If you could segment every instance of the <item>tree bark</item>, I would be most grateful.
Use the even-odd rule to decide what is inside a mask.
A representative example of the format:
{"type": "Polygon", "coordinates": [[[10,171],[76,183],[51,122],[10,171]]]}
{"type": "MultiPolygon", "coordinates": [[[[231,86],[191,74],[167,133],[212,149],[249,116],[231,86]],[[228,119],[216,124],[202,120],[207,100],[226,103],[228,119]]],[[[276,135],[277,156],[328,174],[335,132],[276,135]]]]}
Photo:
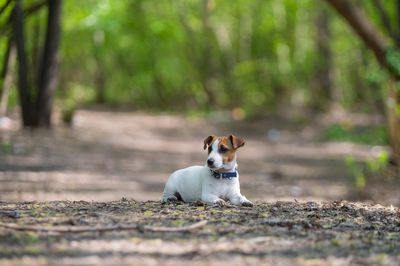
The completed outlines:
{"type": "Polygon", "coordinates": [[[215,95],[212,81],[214,74],[214,69],[212,53],[212,48],[211,41],[212,30],[209,24],[209,18],[211,10],[212,10],[213,0],[203,0],[202,4],[203,6],[202,28],[204,37],[203,38],[203,48],[202,69],[200,69],[202,78],[201,79],[203,84],[204,90],[207,96],[210,106],[214,107],[216,104],[216,99],[215,95]]]}
{"type": "Polygon", "coordinates": [[[1,77],[3,80],[2,88],[0,98],[0,117],[6,115],[8,100],[8,94],[12,81],[12,70],[15,62],[16,56],[16,52],[14,43],[12,37],[10,37],[8,43],[8,45],[3,65],[3,69],[1,77]]]}
{"type": "Polygon", "coordinates": [[[61,24],[61,12],[62,0],[52,0],[48,2],[48,18],[45,44],[42,61],[41,61],[37,88],[38,86],[38,99],[37,97],[36,107],[38,111],[38,126],[42,126],[49,127],[51,124],[51,117],[54,93],[57,83],[57,52],[59,44],[61,24]]]}
{"type": "Polygon", "coordinates": [[[316,18],[317,32],[317,42],[316,44],[319,57],[316,68],[317,67],[315,79],[315,84],[312,95],[311,99],[312,105],[315,109],[322,110],[326,109],[328,104],[332,98],[332,91],[331,68],[332,66],[330,40],[331,37],[330,32],[330,22],[329,14],[323,5],[320,9],[316,18]]]}
{"type": "Polygon", "coordinates": [[[31,86],[28,79],[28,71],[29,71],[25,49],[24,28],[22,6],[22,0],[15,0],[15,4],[13,14],[15,42],[16,43],[18,58],[18,84],[19,96],[22,114],[23,125],[29,127],[49,127],[51,123],[51,116],[54,91],[56,86],[57,70],[57,52],[59,43],[61,23],[60,19],[62,0],[58,0],[44,1],[34,6],[34,10],[38,10],[44,3],[47,3],[48,9],[48,18],[45,45],[42,58],[40,63],[36,87],[36,93],[32,93],[31,86]]]}
{"type": "Polygon", "coordinates": [[[104,62],[102,62],[102,52],[104,43],[105,35],[104,31],[100,30],[99,30],[95,32],[94,31],[93,40],[93,56],[95,60],[96,64],[96,69],[94,75],[94,82],[96,89],[96,103],[103,104],[105,103],[106,99],[106,71],[104,66],[104,62]]]}
{"type": "Polygon", "coordinates": [[[22,5],[21,0],[15,0],[15,4],[13,12],[14,30],[14,36],[17,50],[18,62],[18,82],[19,98],[22,114],[23,124],[26,126],[35,125],[33,110],[31,110],[31,94],[28,81],[28,70],[27,59],[25,50],[24,29],[23,24],[22,5]]]}
{"type": "Polygon", "coordinates": [[[397,85],[395,80],[392,79],[388,81],[388,86],[389,88],[386,102],[386,114],[388,126],[389,135],[392,149],[393,149],[393,161],[397,163],[400,167],[400,116],[396,110],[400,104],[400,99],[399,95],[397,91],[397,85]]]}
{"type": "Polygon", "coordinates": [[[42,37],[43,30],[41,27],[41,17],[36,15],[34,23],[33,21],[33,26],[29,30],[33,32],[32,41],[32,50],[31,48],[32,57],[31,55],[32,61],[31,65],[33,71],[30,72],[30,83],[37,82],[37,78],[39,77],[39,65],[42,53],[43,44],[42,43],[43,38],[42,37]]]}

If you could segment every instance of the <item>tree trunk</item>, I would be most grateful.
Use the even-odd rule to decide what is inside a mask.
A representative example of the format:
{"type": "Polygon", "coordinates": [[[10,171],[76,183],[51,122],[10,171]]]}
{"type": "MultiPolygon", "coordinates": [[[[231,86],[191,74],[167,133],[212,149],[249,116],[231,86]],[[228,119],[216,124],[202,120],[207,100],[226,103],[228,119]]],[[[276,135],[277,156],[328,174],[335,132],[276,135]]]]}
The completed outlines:
{"type": "Polygon", "coordinates": [[[389,80],[389,91],[388,98],[386,102],[387,111],[386,115],[388,124],[388,128],[390,139],[390,143],[393,150],[394,161],[400,166],[400,120],[399,115],[396,110],[400,103],[399,94],[397,88],[397,84],[400,80],[400,74],[387,60],[386,55],[388,51],[388,46],[383,36],[365,15],[360,8],[354,5],[352,1],[344,0],[325,0],[337,10],[339,14],[345,18],[349,24],[364,42],[366,46],[370,48],[374,53],[377,59],[382,66],[388,70],[391,76],[391,80],[389,80]]]}
{"type": "Polygon", "coordinates": [[[41,42],[43,38],[42,37],[41,18],[38,14],[35,18],[35,19],[33,27],[28,30],[32,30],[33,34],[32,41],[33,45],[32,46],[32,62],[31,66],[33,71],[30,72],[30,81],[31,83],[38,82],[37,79],[39,76],[39,64],[40,62],[43,45],[41,42]]]}
{"type": "Polygon", "coordinates": [[[25,49],[24,30],[23,26],[23,22],[22,7],[21,0],[15,0],[14,11],[13,9],[14,32],[14,36],[17,50],[18,62],[18,82],[19,98],[22,114],[22,118],[24,126],[31,126],[36,125],[36,121],[34,120],[34,116],[31,104],[31,92],[29,87],[28,78],[28,70],[27,59],[25,49]]]}
{"type": "Polygon", "coordinates": [[[320,9],[316,18],[317,32],[317,42],[316,44],[319,57],[316,68],[315,84],[311,98],[312,105],[315,109],[322,110],[327,109],[329,103],[332,99],[332,89],[331,70],[332,62],[331,58],[330,39],[330,29],[329,20],[330,22],[329,14],[326,9],[323,5],[320,9]]]}
{"type": "Polygon", "coordinates": [[[16,52],[14,43],[12,37],[10,37],[8,43],[8,45],[3,65],[3,69],[1,77],[3,81],[1,93],[0,98],[0,117],[6,115],[8,100],[8,94],[12,81],[12,72],[16,57],[16,52]]]}
{"type": "Polygon", "coordinates": [[[392,79],[388,81],[389,90],[388,91],[386,107],[386,114],[387,118],[389,135],[392,149],[393,149],[393,160],[400,166],[400,118],[399,111],[400,101],[396,81],[392,79]]]}
{"type": "Polygon", "coordinates": [[[211,35],[212,37],[212,30],[209,24],[209,19],[210,13],[213,7],[213,0],[203,0],[202,5],[203,3],[203,15],[202,19],[203,35],[204,35],[203,42],[203,48],[202,69],[200,69],[202,78],[201,78],[205,92],[207,96],[209,104],[213,107],[216,105],[216,100],[214,92],[213,84],[212,80],[214,75],[212,51],[212,46],[211,44],[212,40],[211,35]]]}
{"type": "Polygon", "coordinates": [[[52,0],[48,2],[48,17],[45,46],[42,60],[40,66],[40,70],[38,80],[38,97],[36,103],[36,107],[38,111],[38,126],[42,126],[49,127],[51,124],[51,117],[54,93],[57,83],[57,52],[59,44],[61,24],[61,12],[62,0],[52,0]]]}
{"type": "Polygon", "coordinates": [[[94,77],[94,81],[96,88],[96,103],[100,104],[104,104],[106,100],[105,101],[106,95],[105,97],[106,91],[106,82],[105,73],[106,73],[103,66],[101,62],[98,62],[96,59],[97,67],[94,77]]]}
{"type": "Polygon", "coordinates": [[[105,103],[106,99],[106,71],[104,67],[104,63],[102,61],[102,56],[101,58],[104,41],[105,36],[104,31],[99,30],[94,33],[93,38],[94,45],[93,48],[93,54],[96,64],[96,69],[94,75],[94,82],[96,89],[96,103],[103,104],[105,103]]]}

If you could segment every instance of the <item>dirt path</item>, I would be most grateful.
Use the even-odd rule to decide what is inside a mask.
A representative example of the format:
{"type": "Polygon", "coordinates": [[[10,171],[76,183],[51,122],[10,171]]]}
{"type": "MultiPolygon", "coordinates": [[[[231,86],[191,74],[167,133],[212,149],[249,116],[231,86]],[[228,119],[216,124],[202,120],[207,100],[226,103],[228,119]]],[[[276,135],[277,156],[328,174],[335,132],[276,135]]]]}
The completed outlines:
{"type": "Polygon", "coordinates": [[[362,198],[371,203],[377,202],[386,206],[343,202],[342,199],[359,200],[360,196],[352,190],[352,178],[347,175],[344,157],[350,155],[359,161],[370,157],[374,147],[344,143],[328,143],[320,141],[321,125],[317,123],[295,126],[283,119],[267,118],[251,121],[228,121],[223,113],[217,113],[213,119],[189,119],[181,116],[148,114],[135,112],[119,112],[82,110],[78,112],[76,125],[73,129],[58,126],[51,132],[0,132],[0,265],[96,265],[100,264],[113,265],[129,264],[162,265],[212,264],[249,265],[273,264],[280,265],[397,265],[400,258],[400,212],[395,206],[399,206],[398,183],[368,183],[368,192],[362,198]],[[202,146],[203,139],[210,134],[220,135],[233,134],[246,138],[246,145],[239,151],[238,158],[242,192],[256,203],[255,208],[218,207],[189,205],[161,205],[159,201],[164,184],[171,172],[190,165],[203,164],[205,156],[202,146]],[[33,226],[41,228],[95,228],[103,226],[166,226],[175,228],[206,219],[207,225],[191,232],[165,233],[140,230],[74,234],[59,234],[54,232],[18,231],[3,226],[33,226]],[[279,140],[266,136],[274,128],[279,130],[279,140]]]}
{"type": "Polygon", "coordinates": [[[193,204],[162,204],[158,202],[139,203],[123,199],[121,201],[105,203],[81,201],[77,202],[63,201],[40,203],[35,202],[14,204],[2,203],[0,207],[5,212],[1,215],[0,232],[0,265],[184,265],[225,264],[232,265],[263,265],[268,264],[289,265],[398,265],[400,258],[400,209],[343,202],[309,203],[288,202],[258,203],[252,208],[240,208],[230,205],[223,207],[204,206],[193,204]],[[38,230],[64,229],[75,230],[86,228],[103,228],[117,225],[123,227],[135,225],[133,230],[104,232],[70,233],[44,232],[38,230]],[[179,228],[200,221],[207,221],[206,225],[187,232],[152,232],[145,228],[179,228]],[[32,224],[37,230],[21,231],[23,229],[31,229],[32,224]],[[19,217],[15,217],[16,209],[19,217]]]}
{"type": "MultiPolygon", "coordinates": [[[[136,112],[78,111],[76,125],[73,129],[58,127],[51,133],[41,132],[22,132],[0,133],[2,149],[0,149],[0,200],[6,201],[35,200],[76,200],[99,201],[118,200],[123,197],[139,200],[159,200],[164,184],[170,173],[177,169],[193,165],[203,165],[206,153],[202,150],[202,140],[210,134],[220,135],[233,133],[246,138],[246,145],[237,153],[243,193],[251,199],[268,201],[296,199],[300,201],[346,200],[356,200],[358,196],[352,192],[352,179],[346,171],[344,157],[348,155],[354,156],[359,161],[371,156],[371,146],[342,143],[329,143],[319,142],[319,124],[312,124],[295,127],[283,119],[274,118],[251,121],[231,121],[225,118],[223,113],[216,114],[212,120],[190,119],[181,116],[165,115],[152,115],[136,112]],[[279,141],[271,142],[266,135],[272,127],[278,129],[280,133],[279,141]]],[[[396,197],[396,187],[390,184],[386,187],[373,186],[366,199],[383,204],[400,206],[400,197],[396,197]]]]}

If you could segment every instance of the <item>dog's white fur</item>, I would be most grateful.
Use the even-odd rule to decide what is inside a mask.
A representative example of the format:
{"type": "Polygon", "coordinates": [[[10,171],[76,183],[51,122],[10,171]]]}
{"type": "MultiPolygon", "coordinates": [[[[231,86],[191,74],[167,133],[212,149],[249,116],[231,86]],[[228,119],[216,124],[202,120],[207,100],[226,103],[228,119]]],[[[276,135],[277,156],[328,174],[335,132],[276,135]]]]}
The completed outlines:
{"type": "MultiPolygon", "coordinates": [[[[200,200],[206,203],[224,205],[226,199],[235,205],[252,206],[252,203],[244,196],[240,194],[239,174],[235,177],[231,179],[225,178],[218,179],[212,176],[210,169],[207,164],[204,166],[193,166],[175,171],[169,178],[165,186],[162,198],[163,202],[174,200],[178,200],[177,194],[179,194],[184,202],[192,202],[200,200]]],[[[224,164],[223,157],[218,151],[218,139],[216,139],[212,145],[212,150],[207,159],[214,158],[214,165],[212,169],[219,172],[231,172],[235,171],[237,167],[236,154],[234,160],[231,161],[224,164]]]]}

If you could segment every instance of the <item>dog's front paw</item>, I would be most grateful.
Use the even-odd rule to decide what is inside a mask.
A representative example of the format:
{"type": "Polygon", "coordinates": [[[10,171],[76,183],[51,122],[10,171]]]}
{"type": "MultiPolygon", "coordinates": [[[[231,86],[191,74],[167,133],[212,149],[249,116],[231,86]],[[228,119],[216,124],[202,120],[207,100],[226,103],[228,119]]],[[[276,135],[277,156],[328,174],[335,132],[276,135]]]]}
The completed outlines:
{"type": "Polygon", "coordinates": [[[251,201],[245,200],[247,201],[243,201],[241,204],[242,206],[247,207],[253,207],[253,203],[251,201]]]}

